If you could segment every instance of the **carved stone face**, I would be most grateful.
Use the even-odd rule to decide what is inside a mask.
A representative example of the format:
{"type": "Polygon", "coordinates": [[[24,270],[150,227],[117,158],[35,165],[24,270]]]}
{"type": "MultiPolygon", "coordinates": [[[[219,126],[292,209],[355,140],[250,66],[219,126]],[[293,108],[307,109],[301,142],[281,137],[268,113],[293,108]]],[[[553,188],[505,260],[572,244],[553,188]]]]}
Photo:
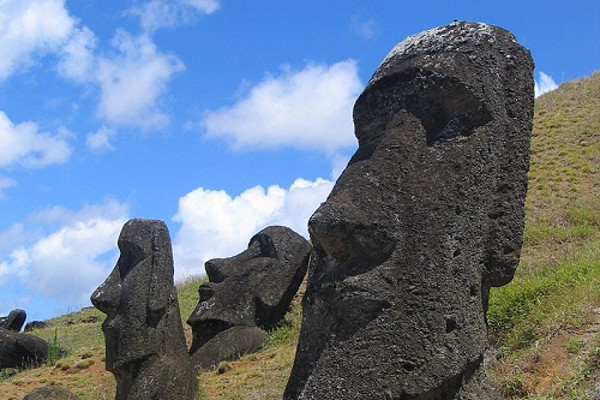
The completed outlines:
{"type": "Polygon", "coordinates": [[[530,63],[530,58],[514,40],[504,38],[504,52],[489,51],[497,39],[489,26],[472,24],[456,39],[446,40],[455,34],[453,27],[443,27],[403,42],[385,59],[357,101],[354,110],[355,132],[359,142],[359,148],[326,201],[310,219],[309,227],[312,240],[329,255],[349,268],[359,270],[381,264],[395,251],[407,252],[419,246],[410,230],[429,223],[429,242],[422,252],[429,253],[445,243],[449,253],[460,252],[461,243],[472,241],[474,247],[481,251],[482,275],[488,286],[504,285],[512,279],[520,253],[526,176],[511,171],[527,171],[532,92],[531,79],[522,75],[522,64],[530,63]],[[455,228],[470,221],[468,238],[455,228]]]}
{"type": "Polygon", "coordinates": [[[102,326],[106,344],[106,368],[110,371],[115,371],[134,361],[146,358],[152,354],[162,353],[164,336],[171,334],[163,331],[165,324],[162,320],[171,297],[173,268],[170,242],[166,226],[160,221],[131,220],[123,228],[118,243],[121,254],[114,269],[109,276],[92,295],[91,300],[95,307],[105,313],[107,317],[102,326]]]}
{"type": "Polygon", "coordinates": [[[230,258],[214,259],[206,262],[205,267],[210,281],[199,288],[200,300],[196,308],[188,320],[188,324],[193,327],[194,338],[190,352],[193,353],[220,332],[235,326],[249,327],[257,326],[263,329],[269,329],[283,317],[305,274],[310,246],[306,240],[288,228],[277,226],[272,226],[264,229],[252,237],[246,250],[239,254],[230,258]]]}
{"type": "Polygon", "coordinates": [[[254,302],[259,288],[253,287],[254,279],[242,279],[252,271],[260,274],[261,270],[267,271],[272,266],[277,263],[272,242],[266,239],[263,244],[253,236],[247,249],[234,257],[219,259],[213,259],[205,263],[205,268],[210,281],[199,287],[200,302],[187,322],[192,325],[203,324],[221,324],[228,327],[239,325],[254,325],[254,302]]]}

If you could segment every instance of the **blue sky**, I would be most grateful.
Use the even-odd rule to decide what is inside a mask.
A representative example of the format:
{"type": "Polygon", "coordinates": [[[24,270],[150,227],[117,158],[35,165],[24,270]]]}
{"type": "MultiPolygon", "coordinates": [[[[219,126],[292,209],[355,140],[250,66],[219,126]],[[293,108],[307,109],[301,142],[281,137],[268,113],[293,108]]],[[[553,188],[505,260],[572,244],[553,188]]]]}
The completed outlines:
{"type": "Polygon", "coordinates": [[[531,50],[536,62],[536,87],[539,93],[556,88],[557,84],[593,73],[600,68],[600,4],[597,0],[562,2],[549,0],[485,2],[479,0],[449,1],[314,1],[147,0],[131,1],[84,0],[0,0],[0,316],[17,307],[27,310],[30,320],[43,319],[88,305],[90,292],[107,276],[117,258],[116,239],[125,220],[135,217],[161,219],[168,223],[174,247],[177,280],[202,272],[206,258],[232,256],[244,248],[251,235],[269,224],[284,224],[306,235],[306,220],[327,194],[355,148],[351,116],[352,104],[384,56],[405,37],[458,19],[490,23],[510,29],[524,46],[531,50]]]}

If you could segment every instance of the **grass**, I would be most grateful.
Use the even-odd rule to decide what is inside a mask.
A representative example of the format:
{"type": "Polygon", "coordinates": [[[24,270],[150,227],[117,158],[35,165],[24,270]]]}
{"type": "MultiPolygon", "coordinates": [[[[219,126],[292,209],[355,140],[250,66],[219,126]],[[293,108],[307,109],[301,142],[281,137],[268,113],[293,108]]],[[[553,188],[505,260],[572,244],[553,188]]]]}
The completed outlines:
{"type": "MultiPolygon", "coordinates": [[[[488,371],[505,399],[550,400],[595,400],[600,398],[600,389],[595,386],[600,380],[600,72],[590,77],[564,84],[560,88],[537,99],[536,104],[523,250],[521,264],[513,281],[504,287],[492,289],[488,316],[491,343],[500,349],[500,358],[488,371]]],[[[62,385],[87,400],[114,399],[114,377],[104,370],[104,344],[100,326],[104,315],[92,308],[48,321],[48,326],[33,333],[49,341],[52,348],[64,350],[45,365],[34,369],[0,371],[0,391],[2,399],[20,399],[34,388],[50,384],[62,385]]],[[[300,292],[283,322],[270,333],[264,350],[232,362],[222,363],[216,371],[207,371],[199,374],[200,392],[197,400],[281,399],[294,358],[301,320],[300,292]]],[[[177,284],[181,313],[188,341],[192,333],[185,323],[198,301],[197,288],[206,278],[191,277],[177,284]]]]}
{"type": "Polygon", "coordinates": [[[586,322],[582,320],[582,311],[588,304],[600,304],[600,241],[573,260],[567,259],[555,265],[551,265],[530,276],[522,277],[518,275],[511,284],[494,290],[490,297],[490,308],[488,312],[488,322],[491,335],[504,350],[510,352],[524,348],[557,330],[580,327],[586,322]]]}

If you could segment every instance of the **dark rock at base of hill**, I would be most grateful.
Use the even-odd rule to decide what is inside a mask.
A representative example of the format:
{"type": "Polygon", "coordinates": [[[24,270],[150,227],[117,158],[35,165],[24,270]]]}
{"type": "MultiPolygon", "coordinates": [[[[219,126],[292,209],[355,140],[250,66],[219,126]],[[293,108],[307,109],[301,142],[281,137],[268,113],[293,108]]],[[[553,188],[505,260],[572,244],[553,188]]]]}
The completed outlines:
{"type": "Polygon", "coordinates": [[[26,332],[30,332],[37,329],[41,329],[46,327],[47,326],[46,322],[42,321],[33,321],[26,324],[24,330],[26,332]]]}
{"type": "Polygon", "coordinates": [[[187,350],[176,291],[173,280],[173,254],[168,230],[164,221],[132,219],[123,226],[118,241],[120,256],[115,267],[108,277],[92,295],[91,300],[95,307],[107,315],[101,327],[105,337],[106,359],[106,369],[112,372],[117,382],[116,400],[193,400],[197,391],[196,373],[187,350]]]}
{"type": "Polygon", "coordinates": [[[61,387],[52,385],[36,389],[24,397],[23,400],[77,400],[80,398],[73,393],[61,387]]]}
{"type": "Polygon", "coordinates": [[[401,43],[385,58],[354,105],[354,124],[359,147],[326,200],[310,218],[309,226],[313,247],[303,305],[302,327],[293,370],[284,395],[285,400],[329,399],[478,400],[498,399],[498,394],[487,384],[483,364],[487,338],[486,313],[490,288],[510,282],[519,261],[524,223],[524,211],[533,111],[533,64],[531,56],[507,30],[487,24],[459,22],[412,36],[401,43]]]}
{"type": "Polygon", "coordinates": [[[196,368],[204,370],[213,369],[218,367],[221,361],[226,361],[235,360],[246,354],[255,352],[261,349],[265,343],[267,338],[267,332],[260,328],[256,327],[247,327],[235,326],[218,333],[195,352],[192,355],[192,360],[196,368]]]}
{"type": "Polygon", "coordinates": [[[19,309],[15,309],[10,312],[8,316],[4,317],[0,317],[0,329],[5,329],[17,332],[20,332],[26,319],[26,311],[19,309]]]}
{"type": "Polygon", "coordinates": [[[231,359],[235,356],[254,351],[262,346],[266,337],[265,331],[271,329],[285,316],[295,295],[305,276],[311,247],[307,240],[287,227],[279,226],[271,226],[262,230],[251,238],[247,249],[234,257],[210,260],[204,265],[210,282],[199,286],[200,301],[188,321],[193,330],[193,340],[190,353],[198,368],[217,365],[220,360],[231,359]],[[249,333],[248,339],[244,340],[242,332],[249,333]],[[221,352],[224,358],[217,356],[221,352]]]}
{"type": "Polygon", "coordinates": [[[48,343],[44,340],[32,335],[20,333],[4,329],[0,329],[0,369],[5,368],[22,368],[36,366],[46,361],[48,354],[48,343]]]}

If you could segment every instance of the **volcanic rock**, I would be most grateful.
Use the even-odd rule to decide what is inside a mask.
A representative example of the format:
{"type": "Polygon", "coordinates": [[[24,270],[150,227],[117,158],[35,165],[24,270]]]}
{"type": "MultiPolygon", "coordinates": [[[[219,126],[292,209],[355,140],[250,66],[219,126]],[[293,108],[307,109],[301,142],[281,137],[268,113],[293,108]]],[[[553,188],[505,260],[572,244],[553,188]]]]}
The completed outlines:
{"type": "Polygon", "coordinates": [[[51,385],[42,388],[38,388],[33,391],[25,396],[23,400],[77,400],[80,398],[73,393],[63,388],[56,386],[51,385]]]}
{"type": "Polygon", "coordinates": [[[33,321],[26,324],[24,330],[25,332],[29,332],[37,329],[41,329],[47,326],[46,322],[42,321],[33,321]]]}

